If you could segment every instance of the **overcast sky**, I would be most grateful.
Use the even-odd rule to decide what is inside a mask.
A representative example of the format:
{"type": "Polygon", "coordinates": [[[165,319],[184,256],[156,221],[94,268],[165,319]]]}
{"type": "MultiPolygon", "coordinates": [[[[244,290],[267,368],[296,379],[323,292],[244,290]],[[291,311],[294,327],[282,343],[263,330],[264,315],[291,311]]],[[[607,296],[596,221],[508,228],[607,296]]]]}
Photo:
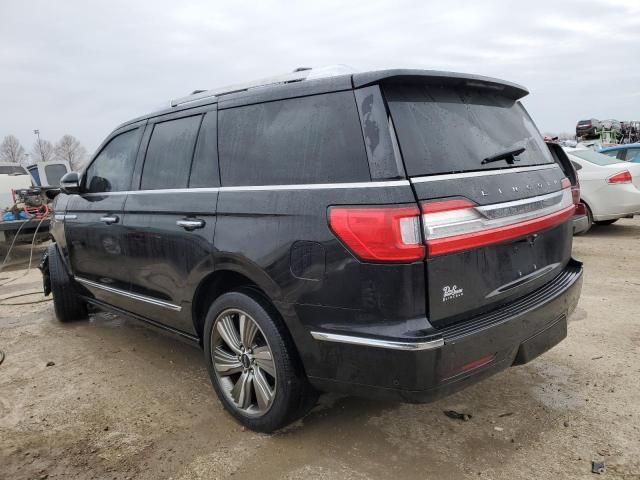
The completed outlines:
{"type": "Polygon", "coordinates": [[[442,69],[495,76],[524,84],[531,92],[524,102],[542,131],[571,132],[579,118],[640,119],[640,0],[536,0],[527,2],[500,0],[431,2],[427,1],[322,1],[289,3],[266,1],[246,2],[130,1],[91,2],[75,0],[56,1],[0,0],[0,137],[13,132],[29,150],[34,140],[33,129],[39,127],[42,137],[55,141],[66,132],[78,137],[91,153],[118,123],[167,105],[170,98],[182,96],[195,89],[211,88],[290,71],[296,67],[346,64],[361,70],[395,67],[442,69]]]}

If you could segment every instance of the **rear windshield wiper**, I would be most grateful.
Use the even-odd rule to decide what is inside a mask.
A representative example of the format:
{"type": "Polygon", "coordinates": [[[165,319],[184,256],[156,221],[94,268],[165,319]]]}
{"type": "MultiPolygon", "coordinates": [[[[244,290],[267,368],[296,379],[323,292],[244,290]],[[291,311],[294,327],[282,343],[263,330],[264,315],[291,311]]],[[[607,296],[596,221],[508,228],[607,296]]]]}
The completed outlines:
{"type": "Polygon", "coordinates": [[[524,147],[518,147],[501,152],[494,155],[486,158],[482,160],[481,164],[485,164],[494,162],[502,160],[506,160],[508,164],[512,164],[516,161],[516,157],[524,152],[527,149],[524,147]]]}

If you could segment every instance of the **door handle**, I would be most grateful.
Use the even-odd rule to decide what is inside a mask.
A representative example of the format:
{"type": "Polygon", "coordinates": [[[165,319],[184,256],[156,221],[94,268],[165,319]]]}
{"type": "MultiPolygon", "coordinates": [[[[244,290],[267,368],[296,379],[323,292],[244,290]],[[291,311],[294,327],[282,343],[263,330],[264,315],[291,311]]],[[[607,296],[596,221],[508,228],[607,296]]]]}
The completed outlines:
{"type": "Polygon", "coordinates": [[[176,225],[181,227],[186,230],[191,231],[196,229],[203,228],[205,224],[205,221],[200,219],[182,219],[176,221],[176,225]]]}
{"type": "Polygon", "coordinates": [[[100,220],[108,225],[115,224],[113,223],[118,223],[119,219],[119,217],[114,215],[110,216],[104,216],[100,218],[100,220]]]}

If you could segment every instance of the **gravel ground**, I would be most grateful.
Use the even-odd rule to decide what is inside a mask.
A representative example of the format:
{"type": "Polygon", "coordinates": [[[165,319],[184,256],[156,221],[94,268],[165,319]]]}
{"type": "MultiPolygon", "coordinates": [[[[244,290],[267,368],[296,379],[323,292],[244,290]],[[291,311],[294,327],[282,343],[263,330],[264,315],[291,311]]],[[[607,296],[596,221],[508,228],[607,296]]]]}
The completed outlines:
{"type": "MultiPolygon", "coordinates": [[[[586,263],[582,298],[570,322],[568,339],[528,365],[512,368],[449,398],[428,405],[405,405],[326,395],[310,415],[275,436],[245,431],[224,412],[210,385],[201,351],[131,320],[105,313],[94,314],[89,321],[62,326],[55,320],[51,302],[0,307],[0,349],[7,355],[0,367],[0,479],[64,478],[141,479],[279,478],[339,479],[484,478],[503,479],[615,478],[640,479],[640,319],[637,313],[640,307],[640,220],[623,220],[609,227],[594,228],[587,236],[575,238],[574,255],[586,263]],[[447,418],[442,411],[451,409],[473,415],[467,422],[447,418]],[[605,461],[606,472],[600,478],[591,473],[591,461],[605,461]]],[[[39,272],[14,269],[0,273],[0,285],[11,278],[21,277],[0,288],[0,297],[40,290],[39,272]]],[[[13,300],[42,300],[41,293],[13,300]]]]}

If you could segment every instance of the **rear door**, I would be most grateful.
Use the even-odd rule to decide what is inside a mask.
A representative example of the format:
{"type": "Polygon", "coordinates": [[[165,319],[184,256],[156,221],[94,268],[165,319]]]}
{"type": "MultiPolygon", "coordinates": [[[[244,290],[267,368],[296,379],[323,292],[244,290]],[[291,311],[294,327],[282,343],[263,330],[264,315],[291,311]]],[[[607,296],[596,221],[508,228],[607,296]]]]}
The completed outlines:
{"type": "Polygon", "coordinates": [[[125,206],[126,213],[125,230],[128,255],[126,263],[131,272],[131,298],[128,310],[183,332],[194,333],[190,304],[193,293],[201,278],[212,269],[212,250],[219,182],[217,159],[217,110],[211,106],[164,116],[149,123],[146,134],[148,141],[145,154],[136,168],[134,179],[135,190],[130,193],[125,206]]]}
{"type": "Polygon", "coordinates": [[[68,252],[73,272],[77,279],[99,299],[117,306],[122,306],[123,294],[129,290],[129,270],[127,264],[123,261],[126,257],[126,250],[123,225],[124,219],[123,207],[131,182],[135,161],[144,127],[144,123],[127,127],[115,133],[107,141],[84,173],[82,180],[82,194],[69,196],[64,221],[68,252]]]}
{"type": "Polygon", "coordinates": [[[422,218],[428,249],[426,274],[427,278],[429,318],[435,326],[443,326],[510,302],[538,288],[557,274],[570,259],[572,238],[571,216],[574,210],[569,182],[553,159],[538,130],[518,100],[494,88],[483,88],[481,84],[453,87],[446,84],[406,84],[396,83],[384,87],[406,169],[423,212],[422,218]]]}

